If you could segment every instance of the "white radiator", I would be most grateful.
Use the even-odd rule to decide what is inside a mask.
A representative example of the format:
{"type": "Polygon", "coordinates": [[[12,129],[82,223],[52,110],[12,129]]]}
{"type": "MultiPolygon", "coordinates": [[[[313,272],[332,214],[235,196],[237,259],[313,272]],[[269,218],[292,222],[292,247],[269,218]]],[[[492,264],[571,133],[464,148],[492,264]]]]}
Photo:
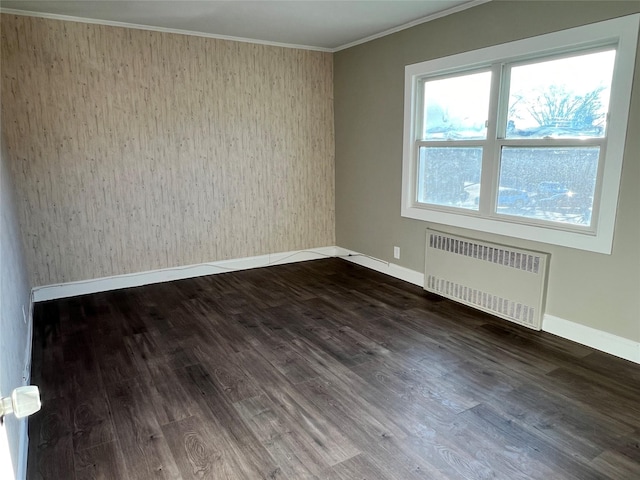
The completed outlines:
{"type": "Polygon", "coordinates": [[[541,329],[546,290],[547,268],[550,254],[520,249],[467,238],[427,229],[425,269],[425,290],[537,330],[541,329]]]}

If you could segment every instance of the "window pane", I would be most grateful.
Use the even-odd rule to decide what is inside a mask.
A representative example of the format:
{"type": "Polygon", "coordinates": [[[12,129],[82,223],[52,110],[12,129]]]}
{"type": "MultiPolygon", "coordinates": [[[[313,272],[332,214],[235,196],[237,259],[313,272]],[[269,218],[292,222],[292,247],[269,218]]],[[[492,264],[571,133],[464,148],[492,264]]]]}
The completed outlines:
{"type": "Polygon", "coordinates": [[[424,116],[422,140],[430,140],[482,139],[486,138],[491,76],[490,71],[453,77],[424,81],[424,103],[423,108],[424,116]]]}
{"type": "Polygon", "coordinates": [[[615,55],[615,50],[601,52],[513,67],[511,71],[510,84],[509,106],[506,133],[506,138],[587,137],[601,137],[605,135],[606,120],[615,55]]]}
{"type": "Polygon", "coordinates": [[[590,225],[598,165],[599,147],[543,148],[526,148],[504,147],[501,156],[499,190],[497,206],[497,213],[501,213],[569,224],[590,225]]]}
{"type": "Polygon", "coordinates": [[[477,147],[465,148],[450,147],[446,148],[434,147],[421,147],[419,154],[417,202],[445,206],[449,206],[477,210],[478,204],[482,156],[482,148],[477,147]]]}

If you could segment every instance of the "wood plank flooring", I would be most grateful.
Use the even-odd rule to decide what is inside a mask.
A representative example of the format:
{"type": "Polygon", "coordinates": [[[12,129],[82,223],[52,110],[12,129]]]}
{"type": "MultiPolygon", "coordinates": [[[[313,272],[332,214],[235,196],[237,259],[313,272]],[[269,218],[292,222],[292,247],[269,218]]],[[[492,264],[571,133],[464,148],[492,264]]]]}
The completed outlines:
{"type": "Polygon", "coordinates": [[[326,479],[337,480],[490,479],[640,479],[640,366],[540,332],[534,332],[428,294],[420,288],[335,258],[172,282],[36,304],[32,382],[42,389],[43,409],[29,421],[28,479],[326,479]]]}

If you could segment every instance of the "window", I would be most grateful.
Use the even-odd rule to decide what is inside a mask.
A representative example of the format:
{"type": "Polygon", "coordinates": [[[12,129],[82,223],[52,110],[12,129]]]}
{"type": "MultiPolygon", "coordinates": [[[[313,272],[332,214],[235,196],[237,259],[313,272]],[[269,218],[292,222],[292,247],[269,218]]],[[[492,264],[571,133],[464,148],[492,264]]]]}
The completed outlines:
{"type": "Polygon", "coordinates": [[[405,73],[405,115],[402,216],[605,253],[611,253],[637,39],[640,14],[407,66],[405,73]]]}

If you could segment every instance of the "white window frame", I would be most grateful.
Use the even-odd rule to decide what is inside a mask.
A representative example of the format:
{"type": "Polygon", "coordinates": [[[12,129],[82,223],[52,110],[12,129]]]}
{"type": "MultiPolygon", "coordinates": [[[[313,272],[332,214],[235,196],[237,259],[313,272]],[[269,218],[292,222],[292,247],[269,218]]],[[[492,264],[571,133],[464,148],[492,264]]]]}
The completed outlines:
{"type": "MultiPolygon", "coordinates": [[[[402,192],[401,216],[431,222],[607,254],[612,252],[614,232],[635,63],[640,14],[628,16],[450,56],[405,66],[405,87],[402,192]],[[542,60],[547,57],[614,45],[617,50],[611,88],[607,134],[602,146],[592,218],[591,228],[577,228],[573,225],[548,222],[543,223],[522,217],[495,215],[486,200],[478,211],[417,203],[418,150],[420,146],[419,129],[421,110],[419,103],[421,79],[432,76],[492,68],[495,74],[500,74],[501,65],[536,58],[542,60]]],[[[497,198],[499,155],[493,155],[493,164],[488,167],[483,163],[481,196],[497,198]]],[[[507,142],[496,134],[497,125],[490,122],[487,134],[487,147],[495,150],[507,142]]],[[[490,117],[496,118],[498,112],[490,112],[490,117]]]]}

